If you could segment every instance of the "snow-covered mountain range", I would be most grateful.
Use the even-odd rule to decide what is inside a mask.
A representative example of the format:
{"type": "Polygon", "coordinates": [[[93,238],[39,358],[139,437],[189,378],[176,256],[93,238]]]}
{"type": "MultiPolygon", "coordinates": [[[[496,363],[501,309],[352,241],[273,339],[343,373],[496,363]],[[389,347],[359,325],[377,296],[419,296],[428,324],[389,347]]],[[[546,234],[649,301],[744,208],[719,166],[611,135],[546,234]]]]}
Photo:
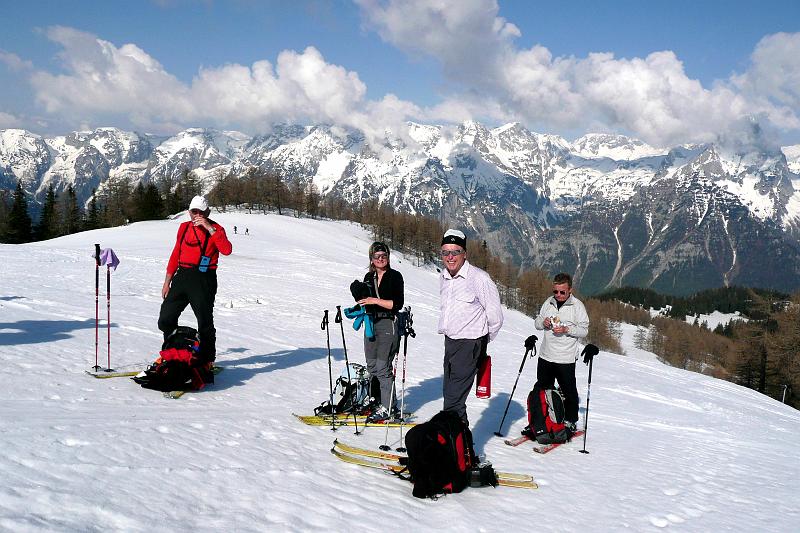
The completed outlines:
{"type": "Polygon", "coordinates": [[[531,132],[516,122],[492,129],[472,121],[454,126],[437,126],[409,123],[407,131],[387,134],[383,146],[370,145],[361,132],[325,125],[277,125],[267,134],[252,137],[236,132],[189,128],[168,139],[109,128],[48,138],[20,130],[0,130],[0,187],[12,188],[18,178],[35,201],[41,201],[50,183],[58,193],[72,183],[81,199],[87,200],[92,190],[122,177],[152,182],[166,176],[176,177],[187,167],[210,189],[220,172],[244,173],[250,166],[280,173],[287,180],[314,184],[323,195],[332,195],[356,204],[375,198],[400,210],[435,216],[461,227],[521,264],[574,272],[581,290],[590,293],[621,285],[649,286],[664,292],[683,293],[730,283],[792,290],[800,287],[800,145],[766,150],[755,128],[748,142],[689,145],[661,149],[621,135],[588,134],[572,142],[558,136],[531,132]]]}

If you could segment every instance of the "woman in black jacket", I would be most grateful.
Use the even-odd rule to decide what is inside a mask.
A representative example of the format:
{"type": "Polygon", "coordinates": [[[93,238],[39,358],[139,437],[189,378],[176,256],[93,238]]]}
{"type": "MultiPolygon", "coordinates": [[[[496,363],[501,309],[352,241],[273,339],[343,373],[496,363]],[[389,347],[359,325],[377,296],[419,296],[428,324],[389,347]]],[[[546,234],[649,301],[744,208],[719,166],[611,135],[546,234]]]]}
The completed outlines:
{"type": "Polygon", "coordinates": [[[402,275],[390,267],[389,249],[383,242],[375,242],[369,248],[370,263],[369,270],[364,278],[364,283],[369,286],[371,296],[362,299],[357,302],[366,308],[373,321],[374,339],[365,336],[364,344],[367,366],[371,375],[377,378],[380,384],[381,406],[367,418],[370,423],[398,417],[392,363],[399,347],[399,338],[396,322],[396,314],[404,305],[404,283],[402,275]]]}

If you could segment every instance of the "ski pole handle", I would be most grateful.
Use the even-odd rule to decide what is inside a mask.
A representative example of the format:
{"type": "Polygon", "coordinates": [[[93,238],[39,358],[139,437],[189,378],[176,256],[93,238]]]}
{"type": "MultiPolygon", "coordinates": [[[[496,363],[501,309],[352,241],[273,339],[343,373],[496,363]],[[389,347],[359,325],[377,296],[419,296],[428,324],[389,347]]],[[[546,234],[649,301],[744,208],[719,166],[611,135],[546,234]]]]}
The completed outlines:
{"type": "Polygon", "coordinates": [[[335,323],[341,323],[342,321],[342,319],[341,306],[337,305],[336,307],[337,311],[335,318],[335,323]]]}
{"type": "Polygon", "coordinates": [[[324,315],[321,324],[321,330],[325,330],[326,329],[329,322],[328,319],[328,309],[324,310],[324,315]]]}

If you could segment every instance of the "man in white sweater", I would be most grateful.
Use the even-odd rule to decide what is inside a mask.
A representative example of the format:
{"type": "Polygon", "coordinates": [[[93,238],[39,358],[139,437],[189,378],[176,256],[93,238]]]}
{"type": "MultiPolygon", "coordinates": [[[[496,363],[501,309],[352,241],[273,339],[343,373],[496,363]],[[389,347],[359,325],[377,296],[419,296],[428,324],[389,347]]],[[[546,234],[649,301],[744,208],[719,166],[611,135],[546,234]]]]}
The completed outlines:
{"type": "Polygon", "coordinates": [[[544,302],[535,321],[536,330],[544,330],[543,341],[537,368],[537,381],[543,389],[552,389],[557,380],[565,399],[565,421],[571,431],[575,432],[578,419],[578,395],[575,378],[575,364],[579,354],[578,340],[588,336],[589,319],[584,304],[572,294],[572,279],[569,274],[559,273],[553,279],[553,295],[544,302]]]}

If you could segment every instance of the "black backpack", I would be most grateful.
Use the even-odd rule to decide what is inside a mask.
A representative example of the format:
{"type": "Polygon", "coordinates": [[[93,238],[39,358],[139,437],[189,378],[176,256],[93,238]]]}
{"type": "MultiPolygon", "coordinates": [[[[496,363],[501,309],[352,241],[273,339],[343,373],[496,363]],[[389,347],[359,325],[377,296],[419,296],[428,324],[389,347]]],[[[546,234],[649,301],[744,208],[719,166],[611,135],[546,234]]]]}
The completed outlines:
{"type": "Polygon", "coordinates": [[[528,398],[528,416],[529,426],[522,432],[541,444],[563,443],[571,440],[572,434],[564,423],[565,413],[563,399],[559,391],[554,389],[542,389],[537,381],[528,398]]]}
{"type": "Polygon", "coordinates": [[[162,345],[162,350],[166,350],[170,348],[183,349],[183,348],[188,349],[197,354],[199,353],[200,345],[199,335],[196,329],[188,326],[178,326],[167,338],[162,345]]]}
{"type": "MultiPolygon", "coordinates": [[[[355,363],[349,363],[349,378],[347,366],[341,373],[335,384],[333,392],[333,398],[336,413],[350,413],[363,414],[368,412],[374,402],[370,395],[372,377],[365,366],[355,363]]],[[[330,415],[333,411],[330,400],[324,402],[314,409],[315,415],[330,415]]]]}
{"type": "Polygon", "coordinates": [[[405,438],[408,457],[402,460],[406,467],[413,485],[413,496],[420,498],[436,498],[439,494],[458,493],[468,486],[497,485],[496,474],[489,463],[479,465],[474,451],[471,432],[456,413],[449,411],[442,411],[426,422],[410,428],[405,438]]]}

